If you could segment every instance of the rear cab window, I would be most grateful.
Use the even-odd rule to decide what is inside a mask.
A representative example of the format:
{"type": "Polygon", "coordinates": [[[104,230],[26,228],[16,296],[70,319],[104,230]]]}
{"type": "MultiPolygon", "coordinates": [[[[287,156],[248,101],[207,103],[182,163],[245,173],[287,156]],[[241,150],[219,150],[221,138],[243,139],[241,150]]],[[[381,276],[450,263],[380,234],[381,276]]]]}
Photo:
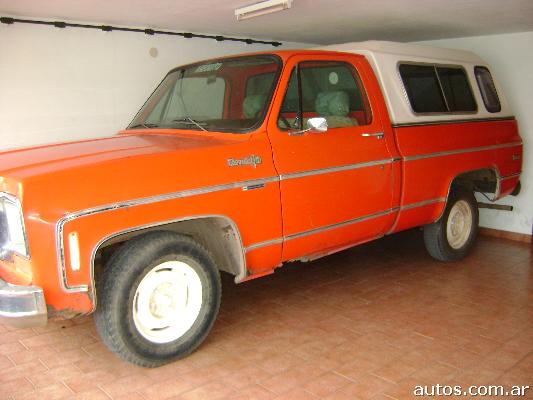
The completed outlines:
{"type": "Polygon", "coordinates": [[[412,64],[402,63],[399,67],[399,71],[409,102],[414,113],[420,114],[433,113],[472,113],[477,111],[477,105],[466,73],[461,66],[443,66],[428,64],[412,64]]]}
{"type": "Polygon", "coordinates": [[[486,108],[488,112],[495,113],[501,111],[501,106],[495,85],[490,72],[487,67],[480,66],[476,66],[474,70],[478,86],[480,90],[483,101],[486,108]]]}

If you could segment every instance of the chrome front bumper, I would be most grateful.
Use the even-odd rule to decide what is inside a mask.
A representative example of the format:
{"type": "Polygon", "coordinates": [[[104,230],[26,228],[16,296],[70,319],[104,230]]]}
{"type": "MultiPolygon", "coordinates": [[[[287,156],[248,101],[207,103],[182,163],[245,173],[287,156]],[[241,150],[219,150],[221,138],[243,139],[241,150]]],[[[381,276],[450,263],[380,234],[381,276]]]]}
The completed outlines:
{"type": "Polygon", "coordinates": [[[0,279],[0,322],[13,326],[22,328],[27,327],[46,325],[47,320],[47,310],[43,291],[40,287],[34,286],[20,286],[10,284],[0,279]]]}

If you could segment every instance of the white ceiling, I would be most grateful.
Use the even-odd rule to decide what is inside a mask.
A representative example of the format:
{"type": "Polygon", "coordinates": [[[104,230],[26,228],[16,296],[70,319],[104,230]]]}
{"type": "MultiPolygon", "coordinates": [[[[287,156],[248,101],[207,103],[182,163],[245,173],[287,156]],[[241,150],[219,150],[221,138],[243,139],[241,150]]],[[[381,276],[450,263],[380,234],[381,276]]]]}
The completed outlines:
{"type": "Polygon", "coordinates": [[[293,9],[269,15],[238,22],[233,15],[235,8],[253,3],[258,0],[94,0],[88,1],[56,0],[0,0],[0,15],[35,17],[70,20],[195,32],[200,33],[211,33],[306,43],[328,44],[371,39],[403,41],[409,41],[527,31],[533,31],[533,0],[293,0],[293,9]]]}

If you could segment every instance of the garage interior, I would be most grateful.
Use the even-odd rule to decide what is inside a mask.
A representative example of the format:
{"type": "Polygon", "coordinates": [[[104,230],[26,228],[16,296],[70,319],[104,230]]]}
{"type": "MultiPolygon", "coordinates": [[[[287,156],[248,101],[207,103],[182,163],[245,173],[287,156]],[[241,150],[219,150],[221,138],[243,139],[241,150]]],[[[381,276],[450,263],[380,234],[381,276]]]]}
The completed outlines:
{"type": "MultiPolygon", "coordinates": [[[[413,391],[419,385],[476,385],[533,386],[533,263],[531,239],[533,220],[533,72],[533,2],[528,0],[394,1],[293,0],[289,9],[238,21],[234,10],[254,2],[237,0],[158,1],[138,0],[93,1],[84,3],[56,0],[44,2],[0,0],[0,113],[0,151],[27,146],[106,136],[127,126],[164,75],[175,66],[224,55],[279,49],[313,48],[331,44],[371,40],[387,40],[469,50],[486,59],[501,84],[516,117],[524,147],[520,194],[496,202],[513,210],[480,209],[480,236],[471,255],[451,265],[435,261],[425,252],[421,230],[409,230],[308,263],[290,263],[268,276],[237,285],[223,273],[221,312],[209,337],[193,355],[156,369],[145,369],[122,362],[105,347],[97,334],[92,316],[50,323],[45,327],[18,329],[0,323],[0,399],[403,399],[416,397],[413,391]],[[31,24],[10,19],[81,24],[192,33],[194,37],[31,24]]],[[[532,389],[520,398],[533,398],[532,389]]]]}

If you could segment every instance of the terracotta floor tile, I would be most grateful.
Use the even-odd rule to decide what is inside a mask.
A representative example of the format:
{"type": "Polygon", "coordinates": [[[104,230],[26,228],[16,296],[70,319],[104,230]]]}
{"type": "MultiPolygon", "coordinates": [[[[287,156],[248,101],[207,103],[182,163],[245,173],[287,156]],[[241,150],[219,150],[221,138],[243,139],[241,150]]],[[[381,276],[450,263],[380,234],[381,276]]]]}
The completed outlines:
{"type": "Polygon", "coordinates": [[[396,360],[374,371],[373,374],[381,378],[391,382],[398,383],[408,377],[414,373],[419,370],[419,368],[401,360],[396,360]]]}
{"type": "Polygon", "coordinates": [[[243,388],[239,389],[235,395],[232,395],[231,398],[233,400],[271,400],[278,396],[270,391],[259,385],[253,385],[243,388]]]}
{"type": "Polygon", "coordinates": [[[16,399],[19,400],[44,400],[42,399],[51,400],[58,400],[63,398],[72,396],[73,394],[66,386],[60,383],[55,384],[51,385],[19,396],[17,394],[16,399]]]}
{"type": "MultiPolygon", "coordinates": [[[[101,390],[97,388],[95,388],[88,391],[80,393],[77,393],[73,395],[68,395],[62,399],[69,400],[110,400],[110,397],[101,390]]],[[[134,393],[132,394],[128,394],[127,398],[123,398],[123,400],[145,400],[140,397],[135,397],[138,396],[134,393]]],[[[119,400],[121,397],[117,397],[112,400],[119,400]]]]}
{"type": "Polygon", "coordinates": [[[335,373],[328,372],[307,383],[304,387],[305,390],[310,393],[322,398],[327,396],[333,393],[339,389],[347,385],[352,382],[350,380],[335,373]]]}
{"type": "Polygon", "coordinates": [[[130,375],[114,380],[99,385],[103,391],[112,397],[116,397],[123,394],[135,391],[139,391],[151,386],[155,383],[152,379],[141,373],[138,373],[130,375]]]}
{"type": "Polygon", "coordinates": [[[276,397],[276,400],[316,400],[319,398],[314,395],[302,389],[295,389],[276,397]]]}
{"type": "Polygon", "coordinates": [[[302,359],[291,354],[279,354],[268,358],[256,364],[258,366],[263,369],[267,372],[273,374],[279,373],[297,365],[298,365],[304,361],[302,359]]]}
{"type": "Polygon", "coordinates": [[[374,361],[365,359],[358,358],[355,361],[348,364],[345,364],[337,368],[335,368],[334,372],[350,380],[357,381],[360,377],[365,375],[371,372],[378,370],[381,366],[374,361]]]}
{"type": "Polygon", "coordinates": [[[167,399],[178,396],[190,390],[194,389],[194,384],[185,380],[181,378],[172,379],[152,384],[142,390],[138,392],[147,399],[162,399],[160,400],[167,399]]]}
{"type": "Polygon", "coordinates": [[[324,371],[317,367],[309,368],[307,365],[303,364],[303,366],[294,368],[280,373],[269,378],[261,382],[260,384],[267,389],[275,393],[280,394],[296,388],[302,387],[306,384],[316,379],[316,378],[324,373],[324,371]]]}
{"type": "Polygon", "coordinates": [[[477,354],[484,355],[489,354],[495,351],[501,347],[501,343],[495,340],[487,338],[480,336],[474,338],[468,343],[463,346],[463,348],[469,351],[477,354]]]}
{"type": "Polygon", "coordinates": [[[0,370],[9,368],[14,366],[14,360],[11,358],[13,357],[0,356],[0,370]]]}
{"type": "Polygon", "coordinates": [[[373,375],[368,374],[362,376],[356,381],[347,385],[339,390],[355,397],[363,399],[370,399],[386,391],[395,386],[395,385],[383,379],[373,375]]]}
{"type": "Polygon", "coordinates": [[[348,394],[340,390],[335,392],[324,398],[324,399],[331,400],[361,400],[360,398],[356,397],[352,394],[348,394]]]}
{"type": "Polygon", "coordinates": [[[178,399],[185,400],[202,400],[206,399],[215,400],[222,399],[235,395],[235,391],[227,386],[220,382],[212,382],[205,385],[189,391],[181,395],[178,399]]]}
{"type": "Polygon", "coordinates": [[[225,382],[236,390],[256,384],[257,384],[271,376],[271,374],[260,368],[251,365],[241,369],[239,372],[226,375],[218,380],[225,382]]]}
{"type": "Polygon", "coordinates": [[[42,373],[34,374],[26,376],[27,379],[31,381],[35,388],[42,388],[55,383],[64,382],[66,379],[78,377],[80,375],[80,371],[73,365],[64,365],[66,366],[61,366],[50,369],[42,373]]]}
{"type": "Polygon", "coordinates": [[[25,350],[26,349],[20,342],[16,341],[17,342],[10,342],[2,344],[0,344],[0,355],[8,356],[12,354],[18,353],[25,350]]]}
{"type": "Polygon", "coordinates": [[[460,372],[455,368],[451,366],[441,363],[436,362],[424,368],[420,369],[411,375],[409,378],[419,380],[421,384],[429,385],[433,384],[437,384],[451,379],[460,372]]]}
{"type": "Polygon", "coordinates": [[[496,370],[487,367],[482,364],[469,368],[464,371],[459,372],[453,379],[456,380],[463,386],[474,385],[484,385],[493,384],[497,378],[501,375],[501,371],[496,370]]]}
{"type": "Polygon", "coordinates": [[[103,385],[110,382],[114,381],[118,378],[116,376],[108,371],[104,370],[97,370],[87,373],[79,373],[75,376],[69,377],[63,377],[63,381],[73,392],[78,393],[92,390],[96,386],[103,385]]]}
{"type": "Polygon", "coordinates": [[[48,369],[38,360],[33,360],[33,361],[23,364],[11,367],[6,369],[0,370],[0,384],[3,382],[22,377],[29,377],[40,373],[44,373],[48,369]]]}
{"type": "Polygon", "coordinates": [[[34,387],[30,381],[25,378],[17,378],[0,384],[1,392],[1,397],[11,397],[16,395],[23,394],[29,392],[33,392],[34,387]]]}

